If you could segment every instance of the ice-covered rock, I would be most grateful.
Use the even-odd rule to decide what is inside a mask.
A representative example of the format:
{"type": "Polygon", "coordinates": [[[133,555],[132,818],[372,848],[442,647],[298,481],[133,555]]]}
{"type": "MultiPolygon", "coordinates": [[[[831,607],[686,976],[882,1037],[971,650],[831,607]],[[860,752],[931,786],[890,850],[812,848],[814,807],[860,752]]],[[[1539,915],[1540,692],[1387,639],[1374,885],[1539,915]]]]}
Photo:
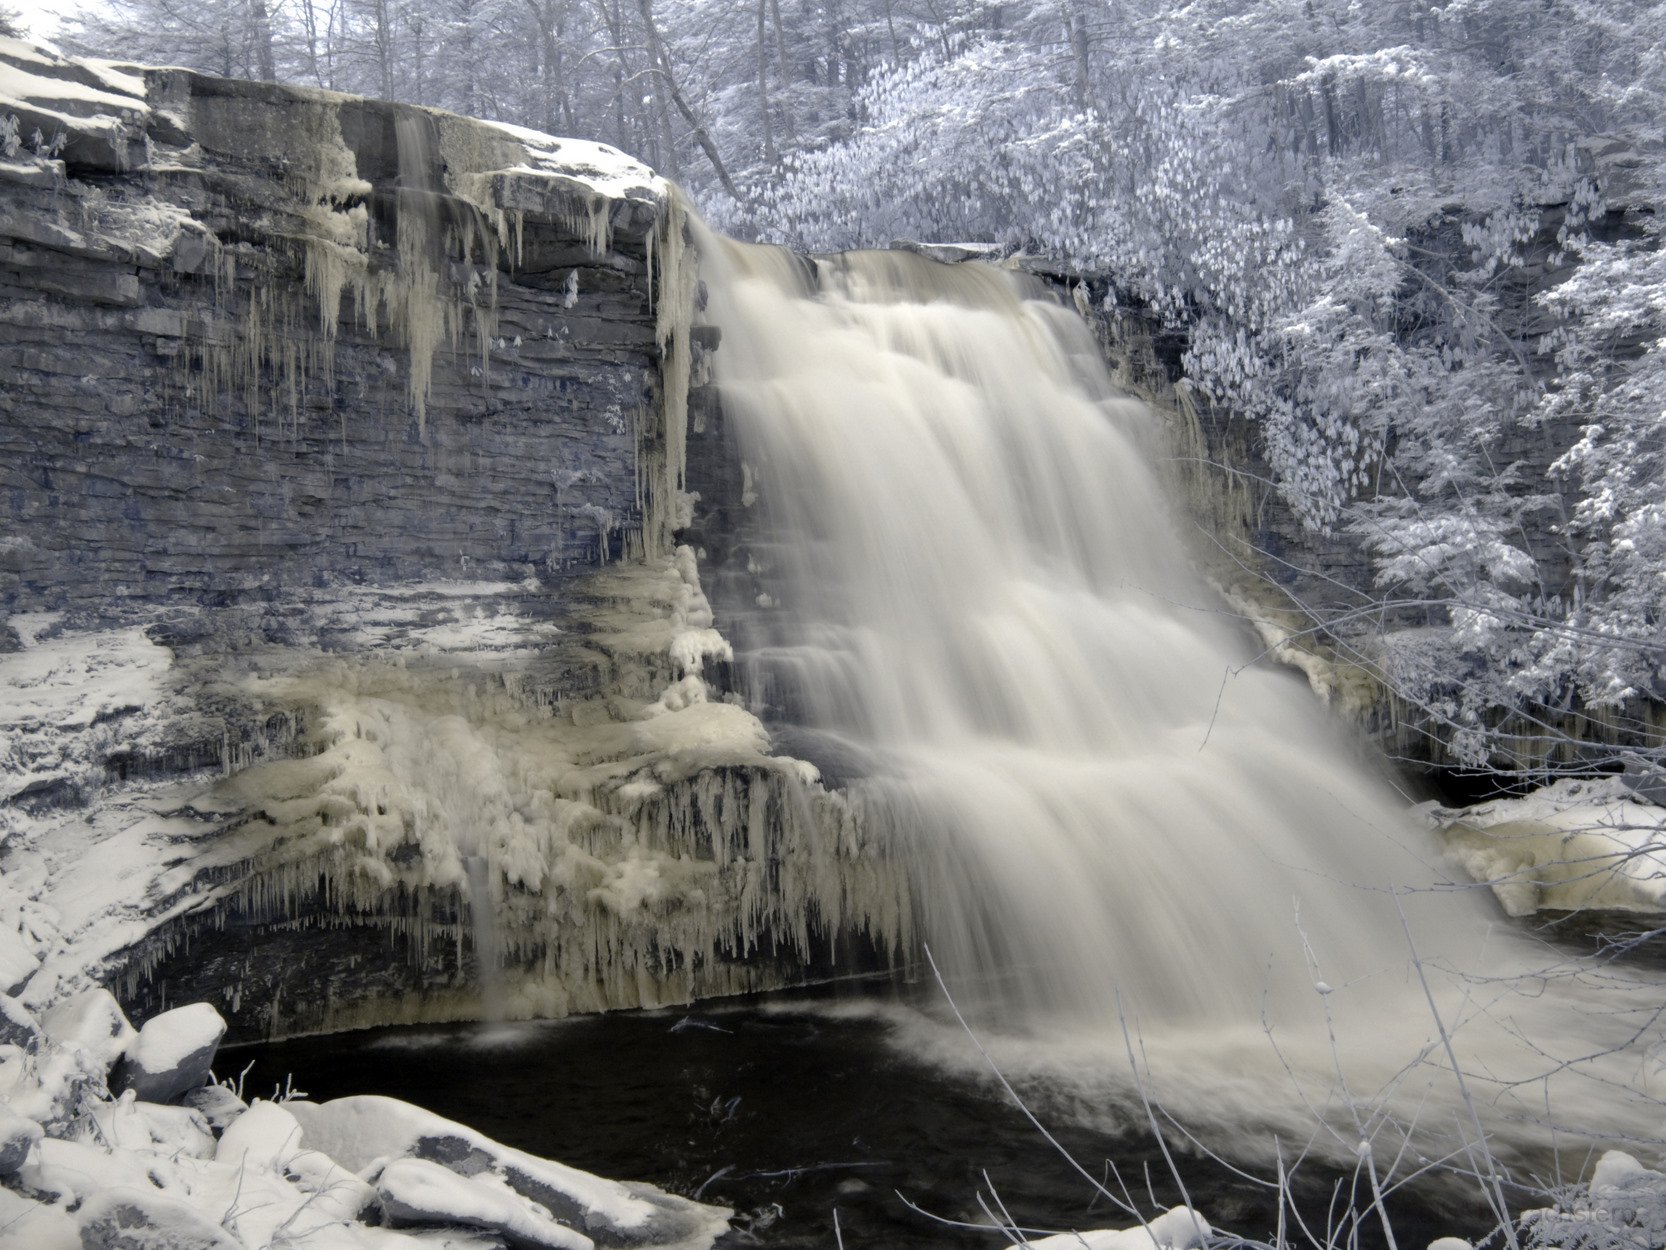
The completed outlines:
{"type": "Polygon", "coordinates": [[[1420,809],[1430,824],[1441,831],[1448,857],[1470,877],[1489,886],[1508,915],[1525,916],[1541,910],[1605,909],[1658,915],[1666,911],[1666,809],[1640,800],[1622,777],[1564,779],[1519,797],[1496,799],[1462,809],[1426,804],[1420,809]]]}
{"type": "Polygon", "coordinates": [[[378,1160],[416,1159],[436,1164],[463,1178],[493,1177],[522,1198],[538,1205],[559,1221],[580,1230],[601,1247],[706,1245],[727,1226],[729,1212],[672,1195],[649,1185],[613,1181],[506,1147],[464,1126],[397,1100],[378,1096],[356,1096],[319,1104],[296,1102],[286,1106],[301,1126],[305,1143],[354,1170],[366,1170],[378,1160]]]}
{"type": "Polygon", "coordinates": [[[525,1198],[503,1180],[490,1173],[463,1177],[436,1163],[417,1158],[398,1159],[383,1168],[376,1187],[388,1219],[395,1226],[457,1226],[483,1229],[502,1235],[506,1242],[519,1250],[593,1250],[593,1239],[553,1219],[547,1210],[525,1198]]]}
{"type": "Polygon", "coordinates": [[[119,1004],[107,989],[95,988],[81,992],[51,1007],[42,1014],[40,1024],[47,1037],[54,1043],[78,1046],[106,1071],[124,1054],[137,1035],[119,1004]]]}
{"type": "Polygon", "coordinates": [[[244,1250],[235,1239],[194,1206],[151,1190],[115,1189],[95,1195],[85,1203],[76,1217],[84,1250],[244,1250]]]}
{"type": "Polygon", "coordinates": [[[111,1089],[117,1092],[132,1090],[144,1102],[167,1103],[208,1082],[215,1054],[226,1030],[225,1021],[213,1007],[205,1003],[195,1003],[164,1012],[146,1022],[112,1074],[111,1089]]]}

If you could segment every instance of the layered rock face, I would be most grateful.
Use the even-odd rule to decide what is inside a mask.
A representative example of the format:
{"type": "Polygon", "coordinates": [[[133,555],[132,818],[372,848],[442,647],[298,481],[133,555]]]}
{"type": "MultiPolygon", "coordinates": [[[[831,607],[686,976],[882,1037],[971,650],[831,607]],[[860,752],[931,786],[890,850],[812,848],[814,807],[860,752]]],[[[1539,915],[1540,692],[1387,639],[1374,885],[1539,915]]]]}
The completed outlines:
{"type": "Polygon", "coordinates": [[[0,40],[0,472],[5,484],[0,566],[0,984],[39,1007],[92,980],[112,985],[137,1016],[189,998],[212,1000],[240,1037],[416,1019],[557,1014],[764,987],[828,966],[837,945],[879,962],[907,944],[909,917],[900,886],[811,767],[773,755],[761,724],[721,695],[727,658],[688,546],[687,395],[699,373],[694,270],[674,189],[612,149],[396,105],[165,70],[72,60],[0,40]]]}
{"type": "Polygon", "coordinates": [[[444,115],[193,75],[52,62],[13,45],[4,62],[21,143],[0,167],[6,197],[0,224],[0,364],[8,373],[0,404],[9,539],[4,594],[12,611],[190,594],[246,603],[325,579],[556,578],[642,542],[636,456],[638,439],[656,437],[659,367],[649,268],[666,187],[646,169],[583,144],[530,147],[505,130],[444,115]]]}

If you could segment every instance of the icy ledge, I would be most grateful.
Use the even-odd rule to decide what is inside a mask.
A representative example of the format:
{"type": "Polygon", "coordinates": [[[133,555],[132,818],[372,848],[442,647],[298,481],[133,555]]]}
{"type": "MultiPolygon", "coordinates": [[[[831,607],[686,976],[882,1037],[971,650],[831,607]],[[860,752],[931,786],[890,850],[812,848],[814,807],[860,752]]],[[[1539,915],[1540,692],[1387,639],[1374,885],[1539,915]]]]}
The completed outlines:
{"type": "Polygon", "coordinates": [[[225,1024],[210,1007],[199,1003],[160,1014],[136,1032],[107,991],[91,989],[34,1018],[14,999],[0,995],[0,1245],[38,1250],[259,1250],[280,1245],[289,1250],[496,1250],[506,1245],[536,1250],[630,1247],[703,1250],[728,1228],[729,1211],[670,1195],[650,1185],[615,1182],[507,1148],[461,1125],[390,1098],[354,1097],[323,1103],[245,1101],[229,1086],[211,1083],[210,1067],[225,1024]]]}
{"type": "Polygon", "coordinates": [[[173,650],[154,641],[160,623],[76,632],[47,614],[12,618],[23,649],[0,657],[0,987],[38,1010],[93,983],[113,987],[136,1016],[181,998],[211,1001],[242,1037],[485,1016],[546,1017],[757,990],[826,974],[834,943],[854,939],[888,962],[910,948],[912,915],[901,872],[874,846],[849,802],[822,787],[808,764],[772,754],[764,726],[706,682],[730,658],[699,582],[693,551],[609,568],[558,601],[538,584],[446,583],[324,590],[292,613],[313,641],[258,648],[173,650]]]}
{"type": "Polygon", "coordinates": [[[1488,885],[1507,914],[1518,917],[1545,911],[1600,909],[1656,915],[1666,914],[1666,808],[1640,801],[1622,777],[1592,779],[1565,779],[1519,798],[1495,800],[1465,808],[1446,808],[1427,803],[1418,810],[1443,835],[1447,857],[1473,880],[1488,885]]]}

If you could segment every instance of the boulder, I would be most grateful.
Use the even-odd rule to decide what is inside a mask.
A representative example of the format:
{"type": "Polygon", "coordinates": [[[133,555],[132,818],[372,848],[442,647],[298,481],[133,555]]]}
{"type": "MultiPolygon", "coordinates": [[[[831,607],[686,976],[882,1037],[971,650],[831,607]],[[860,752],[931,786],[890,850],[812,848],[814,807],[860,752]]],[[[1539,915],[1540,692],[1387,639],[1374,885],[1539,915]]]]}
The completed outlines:
{"type": "Polygon", "coordinates": [[[47,1038],[54,1043],[79,1046],[100,1066],[106,1070],[122,1056],[137,1035],[115,998],[105,989],[95,987],[57,1003],[42,1014],[39,1023],[47,1038]]]}
{"type": "Polygon", "coordinates": [[[591,1238],[555,1220],[547,1210],[518,1194],[495,1176],[462,1177],[429,1160],[406,1158],[387,1164],[375,1186],[387,1219],[393,1227],[446,1227],[479,1229],[500,1235],[515,1250],[594,1250],[591,1238]]]}
{"type": "Polygon", "coordinates": [[[238,1117],[248,1109],[248,1105],[227,1086],[220,1084],[204,1084],[187,1092],[181,1100],[184,1105],[200,1112],[216,1132],[222,1132],[238,1117]]]}
{"type": "Polygon", "coordinates": [[[617,1182],[507,1147],[465,1126],[392,1098],[367,1095],[341,1098],[322,1104],[291,1102],[285,1108],[301,1126],[306,1144],[350,1169],[368,1171],[378,1160],[417,1161],[435,1166],[438,1170],[403,1170],[394,1174],[396,1202],[408,1198],[408,1182],[415,1175],[445,1175],[505,1188],[558,1221],[582,1232],[599,1247],[707,1244],[727,1228],[730,1211],[673,1195],[650,1185],[617,1182]]]}
{"type": "Polygon", "coordinates": [[[39,1023],[17,998],[0,993],[0,1045],[14,1045],[31,1054],[38,1053],[45,1042],[45,1036],[39,1023]]]}
{"type": "Polygon", "coordinates": [[[0,1105],[0,1179],[12,1176],[24,1165],[32,1148],[43,1137],[43,1129],[36,1122],[12,1111],[4,1105],[0,1105]]]}
{"type": "Polygon", "coordinates": [[[154,1190],[116,1189],[95,1195],[84,1204],[77,1218],[83,1250],[241,1250],[236,1240],[185,1203],[166,1197],[154,1190]]]}
{"type": "Polygon", "coordinates": [[[131,1089],[142,1102],[167,1103],[180,1099],[185,1093],[208,1083],[218,1046],[226,1031],[225,1021],[213,1007],[205,1003],[195,1003],[156,1015],[145,1024],[115,1070],[110,1084],[114,1093],[131,1089]]]}

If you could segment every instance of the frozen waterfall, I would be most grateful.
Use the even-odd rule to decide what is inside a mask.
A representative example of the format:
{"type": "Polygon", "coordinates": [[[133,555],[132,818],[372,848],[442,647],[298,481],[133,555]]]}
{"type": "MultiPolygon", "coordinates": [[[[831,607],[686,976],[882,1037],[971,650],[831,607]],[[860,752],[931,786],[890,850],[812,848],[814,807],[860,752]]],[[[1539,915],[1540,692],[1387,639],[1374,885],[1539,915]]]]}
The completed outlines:
{"type": "MultiPolygon", "coordinates": [[[[1343,1102],[1329,1034],[1357,1095],[1437,1086],[1416,1096],[1459,1103],[1433,1012],[1481,1068],[1476,1098],[1544,1105],[1537,1077],[1564,1048],[1593,1049],[1655,1027],[1634,996],[1607,997],[1593,1033],[1579,985],[1557,986],[1555,1010],[1518,993],[1515,974],[1554,959],[1513,932],[1496,932],[1488,899],[1450,881],[1433,841],[1363,766],[1296,676],[1255,661],[1253,640],[1193,568],[1150,465],[1156,437],[1148,411],[1113,391],[1086,326],[1025,277],[979,265],[945,266],[908,253],[859,253],[811,260],[706,236],[701,242],[712,318],[724,332],[714,369],[765,541],[750,559],[759,578],[750,688],[850,769],[852,799],[910,868],[923,931],[951,984],[990,1024],[1090,1048],[1165,1038],[1149,1052],[1164,1101],[1195,1116],[1276,1115],[1269,1083],[1294,1078],[1318,1104],[1343,1102]],[[1532,1015],[1532,1047],[1511,1040],[1520,1013],[1532,1015]],[[1465,974],[1510,975],[1509,987],[1465,974]]],[[[1635,1096],[1637,1046],[1595,1080],[1601,1122],[1643,1133],[1659,1121],[1635,1096]]]]}

